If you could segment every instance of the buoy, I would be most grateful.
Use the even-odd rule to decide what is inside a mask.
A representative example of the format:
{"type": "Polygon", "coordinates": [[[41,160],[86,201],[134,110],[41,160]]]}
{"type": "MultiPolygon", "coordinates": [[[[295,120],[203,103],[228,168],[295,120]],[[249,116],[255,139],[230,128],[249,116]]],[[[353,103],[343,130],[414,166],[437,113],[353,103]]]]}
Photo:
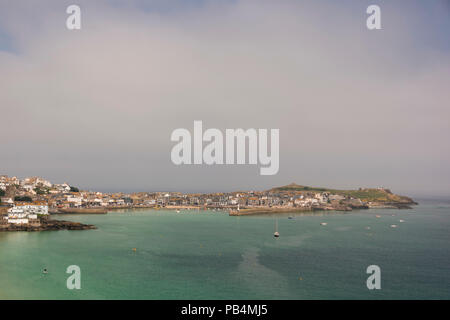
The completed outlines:
{"type": "Polygon", "coordinates": [[[138,250],[135,248],[131,249],[135,252],[138,250]]]}

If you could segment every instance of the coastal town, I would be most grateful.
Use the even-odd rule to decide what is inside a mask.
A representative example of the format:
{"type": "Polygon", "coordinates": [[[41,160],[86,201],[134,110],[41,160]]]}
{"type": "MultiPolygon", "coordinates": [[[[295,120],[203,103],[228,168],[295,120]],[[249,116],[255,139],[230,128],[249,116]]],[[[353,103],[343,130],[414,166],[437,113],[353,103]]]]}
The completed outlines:
{"type": "Polygon", "coordinates": [[[67,183],[55,184],[43,178],[37,177],[29,177],[22,179],[1,174],[0,179],[0,229],[21,227],[40,228],[43,224],[48,223],[50,214],[65,214],[76,213],[105,214],[109,211],[120,209],[136,209],[140,208],[155,209],[163,208],[177,210],[185,209],[208,210],[215,210],[233,215],[244,215],[283,212],[312,211],[322,210],[349,211],[356,209],[381,208],[407,208],[415,203],[411,198],[395,195],[389,189],[379,188],[351,190],[337,190],[322,188],[315,188],[293,184],[264,191],[242,191],[218,193],[202,193],[188,194],[177,192],[106,193],[81,190],[67,183]]]}

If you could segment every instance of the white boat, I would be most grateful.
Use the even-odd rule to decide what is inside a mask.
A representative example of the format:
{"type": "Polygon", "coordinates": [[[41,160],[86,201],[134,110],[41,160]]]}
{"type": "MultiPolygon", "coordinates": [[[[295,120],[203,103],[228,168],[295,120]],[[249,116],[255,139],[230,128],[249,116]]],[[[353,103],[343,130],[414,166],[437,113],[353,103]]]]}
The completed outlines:
{"type": "Polygon", "coordinates": [[[180,210],[176,210],[177,213],[180,213],[180,210]]]}
{"type": "Polygon", "coordinates": [[[405,221],[401,219],[400,218],[399,222],[402,223],[405,221]]]}
{"type": "Polygon", "coordinates": [[[319,223],[323,226],[326,226],[328,224],[325,222],[319,223]]]}
{"type": "Polygon", "coordinates": [[[274,237],[279,237],[280,235],[278,231],[278,221],[276,218],[275,224],[275,228],[274,237]]]}
{"type": "Polygon", "coordinates": [[[398,226],[394,224],[389,227],[395,228],[398,226]]]}

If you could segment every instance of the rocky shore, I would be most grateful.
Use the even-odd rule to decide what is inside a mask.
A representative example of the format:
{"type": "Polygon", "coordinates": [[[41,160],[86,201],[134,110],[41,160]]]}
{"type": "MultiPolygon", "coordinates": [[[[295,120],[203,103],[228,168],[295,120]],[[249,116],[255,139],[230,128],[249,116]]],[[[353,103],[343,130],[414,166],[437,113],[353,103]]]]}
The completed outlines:
{"type": "Polygon", "coordinates": [[[70,230],[88,230],[97,229],[97,227],[93,225],[84,224],[76,222],[57,220],[48,219],[37,224],[23,224],[25,225],[6,224],[0,225],[0,231],[10,232],[17,231],[47,231],[70,230]]]}
{"type": "Polygon", "coordinates": [[[390,202],[384,203],[369,203],[368,206],[369,208],[388,209],[412,209],[411,205],[417,205],[417,203],[413,201],[411,202],[404,202],[406,203],[400,202],[394,202],[388,203],[390,202]]]}

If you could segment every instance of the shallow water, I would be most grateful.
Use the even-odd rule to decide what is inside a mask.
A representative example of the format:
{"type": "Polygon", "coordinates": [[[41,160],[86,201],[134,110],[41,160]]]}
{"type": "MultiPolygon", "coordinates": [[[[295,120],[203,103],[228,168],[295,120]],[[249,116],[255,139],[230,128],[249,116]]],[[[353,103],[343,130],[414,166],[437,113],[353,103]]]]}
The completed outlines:
{"type": "Polygon", "coordinates": [[[227,213],[208,211],[164,211],[140,210],[110,213],[106,215],[72,215],[54,217],[63,219],[95,224],[98,230],[74,231],[0,233],[0,297],[22,299],[338,299],[450,299],[450,204],[434,202],[422,204],[411,210],[368,210],[320,215],[302,214],[230,217],[227,213]],[[377,264],[381,269],[381,290],[368,290],[366,286],[366,267],[377,264]],[[66,286],[66,267],[77,264],[81,269],[81,290],[69,290],[66,286]],[[279,238],[273,238],[275,219],[278,219],[279,238]],[[49,270],[48,274],[41,273],[45,267],[49,270]]]}

